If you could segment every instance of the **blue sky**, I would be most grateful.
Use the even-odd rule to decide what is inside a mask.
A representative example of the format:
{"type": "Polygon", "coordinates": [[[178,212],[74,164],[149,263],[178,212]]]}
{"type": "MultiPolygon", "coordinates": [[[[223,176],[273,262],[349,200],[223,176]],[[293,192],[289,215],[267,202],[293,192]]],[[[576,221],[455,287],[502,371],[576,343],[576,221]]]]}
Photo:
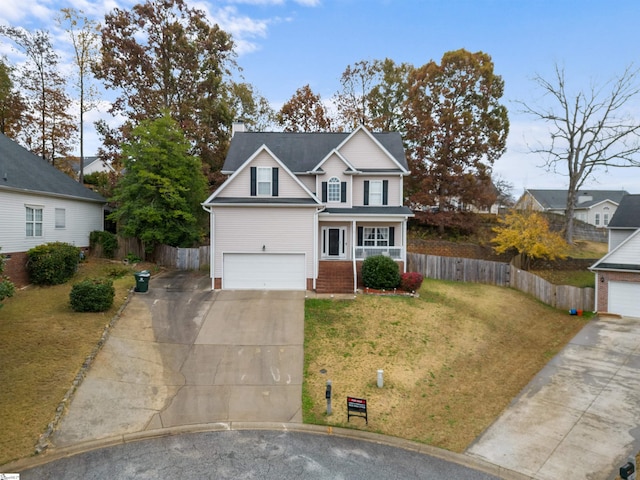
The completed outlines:
{"type": "MultiPolygon", "coordinates": [[[[433,60],[439,61],[444,52],[461,48],[488,53],[494,59],[495,71],[505,79],[504,104],[509,108],[511,125],[507,153],[494,165],[494,171],[513,184],[516,197],[525,188],[566,188],[566,177],[537,168],[544,160],[528,151],[527,146],[546,141],[546,127],[519,112],[517,101],[546,102],[531,79],[536,74],[551,80],[555,63],[564,67],[569,91],[588,90],[593,83],[602,85],[632,64],[640,65],[637,25],[640,20],[640,2],[632,0],[219,0],[191,0],[190,4],[201,8],[225,30],[232,34],[237,45],[238,62],[245,80],[250,83],[277,108],[306,83],[326,101],[339,90],[339,77],[348,65],[358,61],[391,58],[397,63],[406,62],[419,66],[433,60]]],[[[3,5],[0,11],[0,23],[32,29],[47,28],[57,35],[51,19],[61,7],[75,7],[98,19],[115,6],[126,8],[134,4],[133,0],[24,0],[3,5]]],[[[625,189],[632,193],[640,193],[640,168],[599,171],[596,179],[587,183],[586,188],[625,189]]],[[[0,53],[19,60],[6,44],[0,42],[0,53]]],[[[90,132],[85,151],[92,152],[98,145],[90,132]]],[[[639,98],[628,106],[640,116],[639,98]]],[[[105,115],[94,111],[93,117],[105,115]]]]}

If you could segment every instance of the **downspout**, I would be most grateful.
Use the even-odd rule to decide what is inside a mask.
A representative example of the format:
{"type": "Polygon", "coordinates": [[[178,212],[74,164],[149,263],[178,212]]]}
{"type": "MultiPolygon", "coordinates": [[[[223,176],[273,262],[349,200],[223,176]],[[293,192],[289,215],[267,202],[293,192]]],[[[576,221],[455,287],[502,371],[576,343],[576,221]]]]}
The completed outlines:
{"type": "Polygon", "coordinates": [[[318,219],[321,209],[316,209],[314,214],[313,237],[313,272],[312,287],[315,292],[316,288],[316,284],[318,273],[319,268],[318,249],[318,225],[319,221],[318,219]]]}
{"type": "Polygon", "coordinates": [[[215,240],[214,236],[215,226],[215,216],[211,208],[203,204],[202,206],[204,210],[210,214],[210,269],[211,289],[215,291],[215,265],[214,261],[215,257],[215,240]]]}
{"type": "Polygon", "coordinates": [[[407,229],[408,217],[404,217],[404,219],[402,227],[402,231],[403,257],[403,270],[405,274],[407,271],[407,229]]]}
{"type": "Polygon", "coordinates": [[[354,287],[354,294],[357,293],[357,275],[356,254],[357,234],[356,225],[356,221],[352,219],[352,263],[353,267],[354,287]]]}

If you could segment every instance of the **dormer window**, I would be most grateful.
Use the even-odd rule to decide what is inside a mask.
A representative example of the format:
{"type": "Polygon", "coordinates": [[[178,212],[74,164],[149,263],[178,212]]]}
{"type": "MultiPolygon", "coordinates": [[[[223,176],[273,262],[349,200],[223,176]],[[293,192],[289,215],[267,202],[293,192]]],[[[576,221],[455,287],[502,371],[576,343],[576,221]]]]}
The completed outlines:
{"type": "Polygon", "coordinates": [[[251,196],[278,196],[278,168],[266,167],[251,167],[251,196]]]}

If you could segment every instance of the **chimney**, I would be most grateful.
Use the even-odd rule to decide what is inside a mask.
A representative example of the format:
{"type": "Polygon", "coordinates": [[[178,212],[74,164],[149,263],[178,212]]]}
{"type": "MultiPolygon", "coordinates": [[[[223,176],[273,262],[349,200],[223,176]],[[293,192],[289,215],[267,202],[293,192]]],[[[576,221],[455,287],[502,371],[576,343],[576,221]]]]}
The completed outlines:
{"type": "Polygon", "coordinates": [[[583,202],[588,202],[593,200],[593,197],[586,192],[581,192],[580,194],[579,192],[577,203],[580,204],[585,203],[583,202]]]}
{"type": "Polygon", "coordinates": [[[236,133],[240,133],[245,132],[245,126],[244,121],[240,120],[233,121],[232,128],[231,136],[233,137],[236,133]]]}

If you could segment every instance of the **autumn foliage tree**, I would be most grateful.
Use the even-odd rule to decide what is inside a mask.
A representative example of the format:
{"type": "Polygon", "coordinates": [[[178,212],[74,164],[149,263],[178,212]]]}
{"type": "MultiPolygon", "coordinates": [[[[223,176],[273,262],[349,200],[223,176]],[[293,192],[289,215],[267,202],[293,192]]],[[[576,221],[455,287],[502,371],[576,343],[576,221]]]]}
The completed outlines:
{"type": "Polygon", "coordinates": [[[12,68],[0,59],[0,132],[13,139],[17,139],[22,129],[24,119],[23,115],[26,108],[25,102],[20,94],[12,77],[12,68]]]}
{"type": "Polygon", "coordinates": [[[225,80],[234,64],[233,43],[229,35],[217,25],[210,24],[204,12],[188,6],[184,0],[147,0],[126,9],[117,8],[106,15],[101,31],[101,60],[94,68],[95,75],[102,80],[107,88],[118,92],[110,111],[114,115],[123,115],[127,120],[118,132],[112,132],[104,122],[98,129],[105,139],[105,147],[101,153],[102,157],[118,157],[119,142],[127,140],[133,127],[143,120],[157,118],[166,110],[180,126],[191,144],[191,153],[201,158],[212,187],[224,180],[219,172],[227,150],[232,114],[227,101],[228,84],[225,80]]]}
{"type": "Polygon", "coordinates": [[[332,122],[325,107],[322,102],[320,95],[314,94],[308,84],[297,90],[290,100],[286,102],[276,116],[277,123],[287,132],[314,132],[331,131],[332,122]]]}
{"type": "Polygon", "coordinates": [[[496,235],[491,242],[496,244],[494,248],[496,253],[501,254],[513,250],[523,257],[523,269],[528,269],[532,259],[545,258],[550,260],[566,258],[568,246],[560,233],[550,231],[548,222],[540,213],[533,211],[513,211],[499,220],[500,226],[492,228],[496,235]]]}
{"type": "MultiPolygon", "coordinates": [[[[438,212],[449,212],[469,204],[477,204],[482,197],[496,192],[490,188],[492,165],[505,151],[509,125],[506,108],[499,103],[504,91],[504,80],[494,73],[494,66],[490,56],[482,52],[472,53],[464,49],[445,53],[439,65],[433,61],[412,71],[409,76],[409,88],[405,111],[406,131],[405,135],[412,174],[408,183],[409,202],[411,206],[437,208],[438,212]]],[[[440,223],[441,230],[446,225],[440,223]]]]}

